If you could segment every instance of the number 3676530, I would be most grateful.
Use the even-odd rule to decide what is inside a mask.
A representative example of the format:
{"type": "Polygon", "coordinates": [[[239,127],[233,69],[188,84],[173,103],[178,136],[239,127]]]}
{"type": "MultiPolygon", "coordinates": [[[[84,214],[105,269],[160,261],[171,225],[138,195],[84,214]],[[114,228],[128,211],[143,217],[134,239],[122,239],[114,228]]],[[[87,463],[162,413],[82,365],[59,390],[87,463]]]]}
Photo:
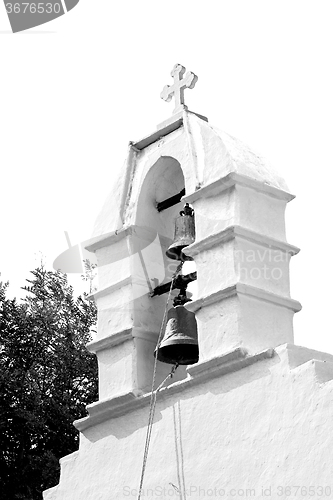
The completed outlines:
{"type": "Polygon", "coordinates": [[[46,13],[50,14],[52,13],[59,14],[61,10],[61,7],[60,3],[20,3],[6,3],[6,9],[9,14],[13,13],[17,14],[22,13],[22,14],[29,13],[33,14],[37,13],[41,14],[46,13]]]}

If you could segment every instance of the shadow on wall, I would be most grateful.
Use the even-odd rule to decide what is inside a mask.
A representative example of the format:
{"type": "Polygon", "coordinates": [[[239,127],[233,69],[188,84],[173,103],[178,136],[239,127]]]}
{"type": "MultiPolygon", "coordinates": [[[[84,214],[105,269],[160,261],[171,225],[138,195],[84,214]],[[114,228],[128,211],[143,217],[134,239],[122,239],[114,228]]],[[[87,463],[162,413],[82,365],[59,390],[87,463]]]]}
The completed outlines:
{"type": "MultiPolygon", "coordinates": [[[[192,409],[195,405],[191,400],[205,401],[203,397],[205,394],[216,395],[216,407],[220,409],[222,419],[224,405],[222,400],[218,396],[229,393],[242,387],[260,380],[271,375],[271,368],[280,362],[279,356],[274,356],[273,358],[261,361],[238,371],[230,373],[222,377],[209,378],[209,391],[206,383],[196,384],[195,379],[179,382],[160,392],[157,397],[157,403],[154,421],[154,425],[163,419],[163,413],[166,419],[166,410],[181,404],[182,408],[191,413],[192,409]],[[186,389],[186,396],[183,392],[181,397],[178,393],[186,389]]],[[[96,426],[87,429],[82,432],[87,440],[94,442],[112,435],[118,440],[126,438],[140,429],[146,427],[148,422],[149,408],[147,404],[144,406],[134,410],[124,418],[123,415],[106,421],[96,426]]],[[[235,408],[235,412],[241,412],[246,413],[247,409],[240,400],[239,403],[239,408],[235,408]]],[[[170,429],[174,424],[171,419],[169,423],[170,429]]],[[[215,406],[214,400],[210,403],[211,407],[215,406]]],[[[154,426],[152,431],[154,434],[154,426]]]]}

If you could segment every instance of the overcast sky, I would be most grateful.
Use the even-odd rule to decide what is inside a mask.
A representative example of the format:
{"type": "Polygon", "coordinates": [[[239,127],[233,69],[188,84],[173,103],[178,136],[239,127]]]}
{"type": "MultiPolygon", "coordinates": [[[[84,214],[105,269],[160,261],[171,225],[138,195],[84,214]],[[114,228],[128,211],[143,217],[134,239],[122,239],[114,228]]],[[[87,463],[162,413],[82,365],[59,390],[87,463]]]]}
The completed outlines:
{"type": "Polygon", "coordinates": [[[137,140],[154,130],[156,125],[171,115],[174,106],[159,99],[164,84],[171,84],[170,72],[175,63],[181,63],[200,77],[195,89],[187,92],[188,108],[208,117],[210,123],[240,139],[261,155],[284,177],[296,199],[290,203],[286,214],[288,241],[301,248],[301,253],[293,258],[291,278],[292,297],[302,302],[303,310],[295,316],[295,343],[333,353],[332,311],[332,186],[333,150],[332,129],[333,101],[332,94],[333,6],[331,1],[208,0],[204,1],[141,1],[82,0],[70,13],[29,32],[11,34],[4,6],[0,6],[1,94],[1,141],[0,154],[1,176],[1,222],[0,269],[3,278],[11,281],[11,295],[20,295],[19,288],[43,255],[49,268],[57,256],[68,247],[64,231],[68,231],[72,244],[88,239],[99,210],[109,192],[126,155],[128,141],[137,140]]]}

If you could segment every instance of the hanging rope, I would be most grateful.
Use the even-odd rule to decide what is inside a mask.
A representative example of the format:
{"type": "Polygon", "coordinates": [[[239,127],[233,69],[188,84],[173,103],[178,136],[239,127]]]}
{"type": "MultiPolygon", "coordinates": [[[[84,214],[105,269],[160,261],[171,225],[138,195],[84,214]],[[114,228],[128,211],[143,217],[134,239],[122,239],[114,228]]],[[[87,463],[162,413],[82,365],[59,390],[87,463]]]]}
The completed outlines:
{"type": "Polygon", "coordinates": [[[182,431],[181,416],[180,401],[178,401],[178,410],[179,430],[180,458],[182,477],[182,484],[184,500],[186,500],[186,489],[185,482],[184,463],[183,449],[182,440],[182,431]]]}
{"type": "Polygon", "coordinates": [[[177,428],[176,419],[175,408],[173,405],[173,413],[174,427],[175,447],[176,458],[177,472],[178,483],[179,487],[177,487],[172,483],[170,483],[174,489],[177,488],[176,490],[180,498],[180,500],[183,500],[182,490],[182,486],[180,472],[180,465],[179,454],[177,438],[177,428]]]}
{"type": "MultiPolygon", "coordinates": [[[[141,476],[138,496],[138,500],[142,499],[141,498],[144,477],[147,461],[152,430],[153,421],[155,412],[157,394],[162,388],[168,379],[172,378],[179,364],[175,364],[172,368],[171,371],[168,375],[158,387],[154,391],[155,384],[157,365],[157,357],[155,357],[153,373],[151,393],[149,414],[146,437],[143,460],[141,476]]],[[[168,295],[161,326],[158,337],[157,346],[159,346],[165,326],[168,309],[169,304],[174,282],[181,270],[183,265],[183,261],[181,261],[175,272],[172,277],[170,289],[168,295]]]]}

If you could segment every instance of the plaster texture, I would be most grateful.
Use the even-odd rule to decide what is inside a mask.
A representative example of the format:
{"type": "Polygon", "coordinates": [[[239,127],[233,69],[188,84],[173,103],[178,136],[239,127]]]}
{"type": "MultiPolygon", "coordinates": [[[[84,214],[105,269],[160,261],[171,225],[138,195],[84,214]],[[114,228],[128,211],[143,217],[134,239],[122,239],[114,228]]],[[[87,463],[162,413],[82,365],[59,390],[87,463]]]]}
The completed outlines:
{"type": "MultiPolygon", "coordinates": [[[[332,465],[329,457],[332,432],[331,406],[333,395],[333,356],[292,345],[282,345],[272,353],[248,366],[244,362],[248,357],[235,358],[221,365],[206,367],[206,377],[196,374],[163,390],[159,393],[144,484],[144,498],[168,499],[180,496],[172,492],[174,484],[179,490],[184,481],[188,498],[289,498],[288,488],[302,487],[302,498],[331,498],[332,465]],[[311,494],[314,489],[318,496],[311,494]]],[[[60,485],[44,493],[44,500],[100,500],[137,498],[148,413],[148,399],[142,407],[139,397],[135,407],[128,402],[121,414],[82,430],[79,451],[61,460],[61,478],[60,485]]]]}

